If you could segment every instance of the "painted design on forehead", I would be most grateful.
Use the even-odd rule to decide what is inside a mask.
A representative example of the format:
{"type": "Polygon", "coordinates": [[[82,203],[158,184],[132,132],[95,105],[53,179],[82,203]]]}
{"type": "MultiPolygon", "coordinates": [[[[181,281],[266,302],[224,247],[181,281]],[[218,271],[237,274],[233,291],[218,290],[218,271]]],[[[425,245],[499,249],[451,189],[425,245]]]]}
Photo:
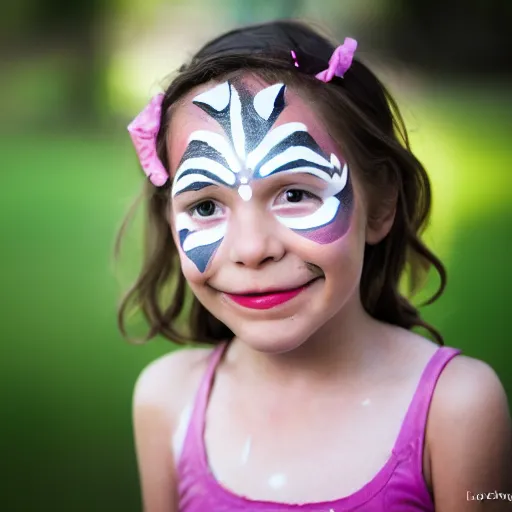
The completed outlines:
{"type": "Polygon", "coordinates": [[[204,130],[195,131],[190,135],[187,148],[178,167],[173,183],[173,196],[189,190],[197,190],[213,184],[219,184],[237,189],[242,199],[249,200],[252,196],[250,181],[255,178],[253,166],[256,162],[254,156],[254,149],[259,148],[260,155],[263,148],[261,144],[285,106],[284,98],[285,84],[276,84],[261,91],[253,97],[241,86],[237,89],[228,81],[195,97],[193,103],[199,107],[219,123],[227,137],[217,133],[204,130]]]}
{"type": "MultiPolygon", "coordinates": [[[[346,163],[342,170],[340,160],[332,153],[328,158],[307,131],[307,127],[301,122],[291,122],[272,128],[285,106],[285,84],[275,84],[260,91],[253,96],[239,83],[236,89],[229,80],[195,97],[192,102],[217,121],[227,136],[206,130],[197,130],[190,135],[187,147],[175,174],[172,190],[173,197],[188,191],[196,191],[212,185],[220,185],[236,189],[242,199],[248,201],[252,196],[251,182],[280,172],[313,174],[328,183],[323,205],[311,216],[294,218],[277,217],[281,223],[305,237],[320,243],[329,243],[342,236],[348,228],[352,199],[352,192],[346,163]]],[[[180,217],[176,221],[182,249],[202,273],[221,243],[226,231],[225,223],[210,229],[197,229],[190,217],[180,217]]]]}

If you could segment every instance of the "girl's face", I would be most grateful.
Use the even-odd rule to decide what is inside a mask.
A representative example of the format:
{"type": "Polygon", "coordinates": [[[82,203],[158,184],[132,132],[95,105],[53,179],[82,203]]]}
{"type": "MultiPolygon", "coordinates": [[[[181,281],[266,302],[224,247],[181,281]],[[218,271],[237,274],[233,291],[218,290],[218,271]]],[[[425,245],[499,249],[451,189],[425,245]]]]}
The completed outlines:
{"type": "Polygon", "coordinates": [[[169,132],[168,151],[172,180],[170,222],[184,275],[199,301],[242,340],[260,351],[283,352],[297,347],[333,318],[349,303],[358,300],[358,289],[365,243],[366,220],[361,191],[341,152],[305,101],[282,84],[267,84],[253,77],[247,77],[240,81],[208,84],[194,90],[174,110],[169,132]]]}

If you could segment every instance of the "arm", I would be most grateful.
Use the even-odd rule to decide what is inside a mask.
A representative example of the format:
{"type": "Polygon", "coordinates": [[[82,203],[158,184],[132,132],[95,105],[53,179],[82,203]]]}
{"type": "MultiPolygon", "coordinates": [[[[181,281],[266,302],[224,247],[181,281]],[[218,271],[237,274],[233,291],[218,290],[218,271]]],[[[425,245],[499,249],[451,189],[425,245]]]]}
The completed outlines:
{"type": "Polygon", "coordinates": [[[143,371],[136,384],[133,399],[133,418],[135,445],[139,474],[143,507],[144,512],[178,512],[177,499],[175,466],[171,449],[172,429],[171,425],[172,421],[170,408],[163,399],[160,385],[167,380],[162,373],[162,365],[158,362],[149,366],[143,371]]]}
{"type": "Polygon", "coordinates": [[[499,500],[494,491],[512,494],[512,431],[507,399],[502,385],[494,371],[483,362],[460,355],[451,362],[440,376],[433,400],[429,421],[428,443],[431,466],[432,485],[436,512],[469,511],[510,511],[511,503],[507,498],[499,500]],[[477,499],[478,493],[485,493],[485,499],[477,499]]]}
{"type": "Polygon", "coordinates": [[[133,399],[133,418],[135,443],[144,512],[178,512],[178,499],[176,465],[172,451],[173,437],[180,415],[185,408],[193,402],[201,379],[204,373],[211,349],[186,349],[176,351],[160,358],[144,369],[136,383],[133,399]]]}

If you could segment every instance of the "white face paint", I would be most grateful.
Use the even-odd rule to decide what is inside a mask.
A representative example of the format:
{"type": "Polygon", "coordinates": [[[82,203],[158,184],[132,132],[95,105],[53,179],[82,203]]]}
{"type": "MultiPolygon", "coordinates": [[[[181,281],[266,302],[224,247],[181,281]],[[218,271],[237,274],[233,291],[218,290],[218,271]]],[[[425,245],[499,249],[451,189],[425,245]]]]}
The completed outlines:
{"type": "Polygon", "coordinates": [[[176,227],[178,232],[182,232],[186,230],[191,231],[190,235],[186,237],[182,244],[182,247],[185,252],[189,252],[194,249],[213,244],[221,240],[225,235],[227,226],[225,221],[211,228],[198,231],[192,231],[195,227],[194,222],[187,213],[179,213],[176,218],[176,227]]]}
{"type": "Polygon", "coordinates": [[[281,489],[286,484],[287,480],[286,475],[282,473],[278,473],[271,475],[271,476],[268,481],[268,485],[273,489],[278,490],[276,489],[281,489]]]}
{"type": "Polygon", "coordinates": [[[246,465],[249,459],[250,453],[251,453],[252,441],[252,437],[249,437],[246,442],[242,451],[241,457],[241,461],[240,461],[242,466],[246,465]]]}
{"type": "Polygon", "coordinates": [[[178,461],[181,455],[183,449],[185,438],[189,425],[193,408],[191,404],[184,409],[180,415],[177,428],[173,436],[171,441],[173,457],[174,457],[175,461],[178,461]]]}
{"type": "MultiPolygon", "coordinates": [[[[348,178],[348,167],[333,154],[327,157],[309,134],[305,124],[298,122],[291,122],[272,128],[285,106],[285,84],[275,84],[262,90],[252,97],[241,85],[238,90],[229,82],[225,82],[195,97],[193,102],[219,123],[227,137],[205,130],[194,131],[189,137],[187,147],[173,180],[172,196],[214,185],[236,189],[243,202],[251,200],[253,193],[251,182],[277,174],[306,174],[318,177],[327,184],[320,200],[323,204],[313,212],[301,217],[276,214],[276,219],[287,227],[319,243],[329,243],[346,233],[352,202],[352,193],[348,178]],[[342,201],[345,212],[341,224],[334,226],[334,221],[339,220],[342,201]]],[[[177,216],[177,228],[183,250],[196,265],[200,271],[204,271],[226,232],[225,221],[219,221],[215,228],[203,228],[190,217],[190,222],[180,216],[190,214],[184,213],[177,216]]]]}

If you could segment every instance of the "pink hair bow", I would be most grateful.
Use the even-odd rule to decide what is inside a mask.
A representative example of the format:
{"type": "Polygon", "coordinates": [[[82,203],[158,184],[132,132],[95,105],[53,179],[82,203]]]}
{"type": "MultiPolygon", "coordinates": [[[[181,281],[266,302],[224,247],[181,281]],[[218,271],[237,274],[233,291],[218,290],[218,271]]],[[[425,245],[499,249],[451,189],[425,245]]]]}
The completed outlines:
{"type": "Polygon", "coordinates": [[[342,78],[346,72],[351,66],[354,54],[357,48],[357,40],[350,38],[345,38],[344,43],[335,49],[329,61],[329,67],[325,70],[317,74],[316,78],[324,82],[330,82],[333,78],[335,76],[342,78]]]}
{"type": "Polygon", "coordinates": [[[128,129],[142,168],[144,172],[154,186],[161,186],[165,184],[168,178],[168,174],[158,157],[156,149],[156,138],[160,127],[161,109],[164,94],[160,93],[155,95],[141,113],[128,125],[128,129]]]}

